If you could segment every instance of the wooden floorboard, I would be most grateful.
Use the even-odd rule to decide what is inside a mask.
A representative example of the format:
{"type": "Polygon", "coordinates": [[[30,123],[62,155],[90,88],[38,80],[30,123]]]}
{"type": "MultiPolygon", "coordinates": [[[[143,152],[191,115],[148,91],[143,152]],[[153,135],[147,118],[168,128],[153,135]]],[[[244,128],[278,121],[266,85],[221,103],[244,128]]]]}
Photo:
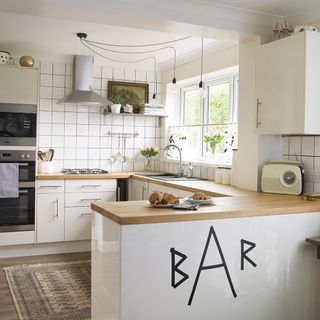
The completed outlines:
{"type": "Polygon", "coordinates": [[[27,264],[50,263],[59,262],[80,261],[87,260],[91,259],[91,252],[82,252],[80,253],[56,254],[52,255],[32,256],[24,257],[10,258],[0,259],[0,320],[18,320],[17,314],[15,308],[8,285],[6,279],[4,270],[1,268],[8,266],[27,264]]]}

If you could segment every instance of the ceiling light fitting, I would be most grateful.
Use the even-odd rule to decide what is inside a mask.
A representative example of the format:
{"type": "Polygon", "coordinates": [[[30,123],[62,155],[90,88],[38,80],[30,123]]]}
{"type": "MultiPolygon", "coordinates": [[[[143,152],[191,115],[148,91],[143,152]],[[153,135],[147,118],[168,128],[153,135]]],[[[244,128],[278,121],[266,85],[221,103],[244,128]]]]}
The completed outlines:
{"type": "Polygon", "coordinates": [[[172,85],[177,83],[175,72],[176,72],[176,49],[172,46],[168,46],[160,48],[150,50],[138,51],[128,51],[114,50],[102,47],[101,46],[117,47],[126,48],[132,48],[149,47],[162,45],[176,42],[190,38],[190,36],[170,41],[158,43],[149,44],[127,45],[111,44],[93,41],[91,40],[87,40],[87,33],[78,33],[76,34],[80,41],[80,42],[90,50],[100,56],[108,60],[121,63],[136,63],[150,59],[153,59],[155,62],[154,68],[155,78],[155,91],[153,95],[153,99],[155,99],[157,92],[157,85],[156,66],[157,66],[156,62],[156,58],[153,56],[142,59],[132,61],[128,61],[113,59],[107,57],[101,54],[94,49],[92,47],[114,53],[125,54],[144,54],[157,52],[163,50],[169,49],[173,51],[173,74],[172,85]]]}

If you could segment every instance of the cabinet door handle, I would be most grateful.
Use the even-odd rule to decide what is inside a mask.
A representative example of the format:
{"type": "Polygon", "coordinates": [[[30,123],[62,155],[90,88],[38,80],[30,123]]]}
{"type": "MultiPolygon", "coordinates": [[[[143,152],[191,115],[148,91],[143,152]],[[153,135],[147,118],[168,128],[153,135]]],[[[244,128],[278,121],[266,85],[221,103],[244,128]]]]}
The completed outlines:
{"type": "Polygon", "coordinates": [[[94,198],[92,199],[80,199],[81,202],[88,201],[99,201],[103,199],[99,198],[94,198]]]}
{"type": "Polygon", "coordinates": [[[145,195],[146,187],[144,186],[142,186],[142,200],[144,200],[145,199],[145,195]]]}
{"type": "Polygon", "coordinates": [[[56,206],[56,211],[55,218],[58,219],[59,219],[59,198],[57,198],[55,202],[56,206]]]}
{"type": "Polygon", "coordinates": [[[120,201],[121,197],[121,188],[119,187],[117,187],[117,201],[120,201]]]}
{"type": "Polygon", "coordinates": [[[260,108],[262,103],[261,102],[258,98],[257,100],[256,109],[256,128],[259,128],[261,126],[260,115],[260,108]]]}
{"type": "Polygon", "coordinates": [[[53,186],[49,185],[51,186],[42,185],[44,186],[40,186],[40,188],[59,188],[63,187],[59,185],[57,186],[51,185],[53,186]]]}
{"type": "Polygon", "coordinates": [[[81,188],[85,188],[90,187],[95,188],[102,187],[102,185],[81,185],[81,188]]]}
{"type": "Polygon", "coordinates": [[[91,213],[81,213],[80,216],[82,217],[91,216],[91,213]]]}

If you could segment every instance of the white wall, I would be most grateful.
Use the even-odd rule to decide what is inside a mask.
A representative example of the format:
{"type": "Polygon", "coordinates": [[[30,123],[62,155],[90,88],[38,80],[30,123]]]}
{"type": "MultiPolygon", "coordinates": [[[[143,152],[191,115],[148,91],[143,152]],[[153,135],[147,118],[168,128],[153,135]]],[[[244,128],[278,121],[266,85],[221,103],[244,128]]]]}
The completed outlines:
{"type": "MultiPolygon", "coordinates": [[[[203,72],[204,74],[214,72],[223,69],[238,65],[239,63],[239,46],[235,46],[224,50],[220,51],[216,53],[208,55],[204,57],[203,72]]],[[[177,84],[179,84],[179,81],[195,77],[196,76],[200,76],[200,59],[196,59],[187,63],[177,66],[176,70],[176,74],[177,84]]],[[[161,79],[162,87],[161,92],[163,101],[166,101],[166,88],[167,84],[172,82],[173,76],[173,72],[172,68],[170,68],[161,72],[161,79]]]]}

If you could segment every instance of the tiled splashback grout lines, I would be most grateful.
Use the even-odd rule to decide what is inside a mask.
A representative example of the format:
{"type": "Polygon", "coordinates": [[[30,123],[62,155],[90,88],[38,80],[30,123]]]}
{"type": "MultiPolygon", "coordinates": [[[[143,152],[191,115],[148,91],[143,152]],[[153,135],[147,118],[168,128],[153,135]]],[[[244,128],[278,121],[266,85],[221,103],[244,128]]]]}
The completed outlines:
{"type": "MultiPolygon", "coordinates": [[[[119,115],[115,116],[109,115],[103,116],[104,107],[56,104],[58,100],[71,92],[72,88],[72,64],[41,62],[40,67],[40,95],[39,112],[38,147],[42,150],[52,147],[56,150],[55,162],[55,170],[59,170],[64,167],[97,167],[108,170],[143,171],[144,160],[138,157],[140,148],[156,145],[160,148],[161,140],[161,133],[158,118],[141,116],[137,117],[119,115]],[[112,165],[110,161],[111,156],[118,152],[118,138],[106,136],[109,131],[114,132],[120,132],[139,133],[139,137],[127,139],[127,155],[130,160],[122,165],[112,165]]],[[[107,80],[132,81],[142,82],[153,79],[153,72],[120,68],[103,67],[95,66],[95,72],[93,82],[93,87],[95,91],[103,96],[107,97],[107,80]]],[[[154,83],[149,81],[150,96],[152,96],[154,83]]],[[[159,171],[159,158],[154,163],[154,169],[159,171]]],[[[123,153],[122,146],[122,140],[119,152],[123,153]]]]}
{"type": "Polygon", "coordinates": [[[283,136],[283,152],[282,150],[283,159],[286,160],[301,161],[304,165],[305,173],[305,192],[320,192],[320,182],[314,182],[310,177],[311,172],[320,172],[320,136],[283,136]]]}

